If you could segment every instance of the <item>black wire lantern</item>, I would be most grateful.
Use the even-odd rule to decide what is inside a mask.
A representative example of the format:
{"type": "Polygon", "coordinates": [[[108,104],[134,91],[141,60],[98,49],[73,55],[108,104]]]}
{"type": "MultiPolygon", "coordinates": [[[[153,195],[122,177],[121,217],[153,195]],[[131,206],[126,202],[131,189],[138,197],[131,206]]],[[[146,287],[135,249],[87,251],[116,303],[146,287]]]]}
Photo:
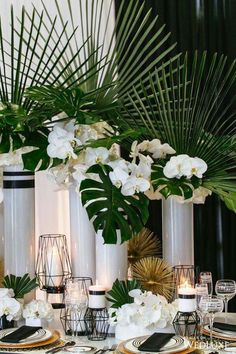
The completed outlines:
{"type": "Polygon", "coordinates": [[[200,319],[196,311],[190,312],[182,312],[178,311],[173,321],[173,326],[176,334],[182,336],[190,338],[197,338],[198,334],[200,319]]]}
{"type": "Polygon", "coordinates": [[[99,309],[87,308],[86,312],[84,317],[87,335],[88,339],[91,340],[97,341],[101,340],[105,340],[107,336],[109,327],[109,322],[108,324],[109,317],[108,312],[106,308],[99,309]]]}
{"type": "Polygon", "coordinates": [[[62,295],[58,303],[52,301],[52,306],[55,308],[59,308],[64,307],[63,302],[63,296],[65,288],[65,280],[71,277],[72,273],[71,268],[71,263],[69,257],[67,245],[66,236],[62,234],[44,234],[39,237],[39,242],[38,255],[36,265],[36,275],[38,279],[40,288],[42,290],[46,290],[47,296],[50,294],[58,294],[62,295]]]}

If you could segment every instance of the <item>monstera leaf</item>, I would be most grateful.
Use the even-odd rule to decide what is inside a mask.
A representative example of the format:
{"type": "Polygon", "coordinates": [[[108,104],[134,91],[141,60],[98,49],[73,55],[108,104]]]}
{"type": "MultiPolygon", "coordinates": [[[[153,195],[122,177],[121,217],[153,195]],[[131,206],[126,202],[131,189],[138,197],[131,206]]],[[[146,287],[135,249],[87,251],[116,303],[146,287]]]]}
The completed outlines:
{"type": "Polygon", "coordinates": [[[105,165],[92,165],[86,172],[99,175],[100,181],[89,179],[83,180],[81,184],[80,189],[82,196],[82,203],[86,208],[89,218],[93,223],[96,232],[101,229],[103,230],[102,235],[105,243],[112,244],[117,243],[117,230],[120,230],[121,239],[121,243],[128,240],[132,237],[132,234],[139,232],[147,221],[148,217],[148,204],[149,202],[146,196],[140,193],[133,196],[124,196],[119,189],[112,184],[109,178],[109,173],[113,169],[109,166],[105,165]]]}

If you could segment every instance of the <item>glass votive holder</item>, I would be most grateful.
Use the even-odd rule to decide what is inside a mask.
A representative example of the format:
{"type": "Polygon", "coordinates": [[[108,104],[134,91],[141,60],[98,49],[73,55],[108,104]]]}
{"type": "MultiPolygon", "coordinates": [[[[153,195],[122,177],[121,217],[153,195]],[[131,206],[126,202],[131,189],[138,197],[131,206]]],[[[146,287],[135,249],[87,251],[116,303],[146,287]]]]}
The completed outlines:
{"type": "Polygon", "coordinates": [[[67,335],[74,335],[72,336],[78,335],[82,336],[87,334],[84,319],[85,314],[88,304],[88,289],[92,283],[92,279],[88,277],[73,277],[66,280],[65,289],[65,296],[64,300],[65,304],[65,310],[61,314],[61,319],[64,330],[67,335]]]}
{"type": "Polygon", "coordinates": [[[61,315],[61,319],[65,333],[66,335],[75,336],[80,336],[87,335],[86,327],[84,319],[85,314],[86,310],[86,307],[81,307],[81,305],[79,304],[67,304],[65,309],[64,314],[61,315]]]}

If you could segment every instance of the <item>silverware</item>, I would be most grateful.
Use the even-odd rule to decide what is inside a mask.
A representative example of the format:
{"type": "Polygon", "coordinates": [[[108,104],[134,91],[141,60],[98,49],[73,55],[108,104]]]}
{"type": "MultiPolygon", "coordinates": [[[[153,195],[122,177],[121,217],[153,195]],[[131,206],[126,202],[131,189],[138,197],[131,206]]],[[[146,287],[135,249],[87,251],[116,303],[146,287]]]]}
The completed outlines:
{"type": "Polygon", "coordinates": [[[45,354],[52,354],[56,353],[69,346],[74,346],[76,343],[73,341],[69,341],[71,342],[68,342],[63,345],[62,346],[51,349],[45,352],[45,354]]]}
{"type": "Polygon", "coordinates": [[[109,348],[108,346],[104,346],[104,347],[99,349],[92,354],[102,354],[106,352],[109,348]]]}

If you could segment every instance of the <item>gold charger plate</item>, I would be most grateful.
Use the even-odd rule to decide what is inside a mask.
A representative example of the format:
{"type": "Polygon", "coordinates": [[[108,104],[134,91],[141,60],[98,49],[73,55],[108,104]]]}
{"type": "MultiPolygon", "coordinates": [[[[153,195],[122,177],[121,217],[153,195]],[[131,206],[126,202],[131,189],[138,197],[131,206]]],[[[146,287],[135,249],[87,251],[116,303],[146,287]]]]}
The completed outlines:
{"type": "MultiPolygon", "coordinates": [[[[116,353],[120,353],[119,352],[123,354],[134,354],[125,348],[126,343],[128,343],[131,339],[132,341],[132,338],[127,340],[126,341],[122,341],[118,346],[116,350],[116,353]]],[[[178,351],[178,354],[184,354],[191,353],[193,350],[193,348],[189,347],[191,348],[186,349],[182,351],[178,351]]],[[[145,337],[148,338],[148,337],[149,336],[145,337]]],[[[134,337],[133,339],[135,339],[134,337]]]]}
{"type": "Polygon", "coordinates": [[[10,349],[24,349],[40,347],[49,345],[57,342],[60,338],[60,334],[58,331],[54,331],[52,334],[52,336],[48,339],[47,340],[35,343],[31,342],[33,343],[24,344],[24,343],[11,344],[11,346],[10,346],[7,344],[0,343],[0,349],[5,349],[3,348],[10,349]]]}
{"type": "MultiPolygon", "coordinates": [[[[213,329],[212,335],[214,338],[221,339],[228,341],[236,341],[236,335],[233,337],[227,336],[229,335],[223,336],[225,335],[217,332],[216,333],[213,329]]],[[[204,328],[203,327],[202,332],[203,334],[207,336],[210,336],[210,330],[208,330],[204,328]]]]}

